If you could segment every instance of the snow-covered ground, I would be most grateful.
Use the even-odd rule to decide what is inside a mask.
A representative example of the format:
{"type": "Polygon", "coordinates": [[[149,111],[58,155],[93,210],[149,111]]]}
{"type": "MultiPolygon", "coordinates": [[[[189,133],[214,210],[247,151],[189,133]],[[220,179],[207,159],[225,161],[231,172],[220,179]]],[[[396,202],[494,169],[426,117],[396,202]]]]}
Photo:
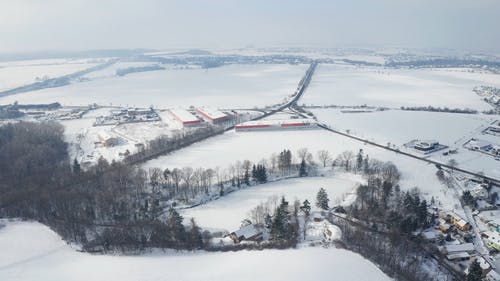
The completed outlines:
{"type": "Polygon", "coordinates": [[[355,152],[361,149],[372,158],[384,161],[392,161],[402,173],[401,186],[405,189],[419,187],[429,199],[432,196],[441,201],[443,205],[451,209],[457,202],[452,193],[448,192],[446,188],[436,177],[436,167],[415,159],[402,156],[398,154],[374,147],[322,130],[289,131],[235,132],[229,132],[202,142],[197,143],[168,155],[146,162],[143,167],[148,168],[153,167],[170,168],[190,166],[194,168],[199,167],[215,167],[226,168],[237,161],[249,160],[255,162],[267,159],[274,153],[278,153],[284,149],[290,149],[295,156],[297,151],[302,148],[307,148],[315,157],[318,150],[327,149],[334,157],[347,150],[355,152]]]}
{"type": "Polygon", "coordinates": [[[73,281],[84,280],[123,280],[163,281],[196,280],[213,281],[276,280],[303,281],[306,274],[309,280],[338,280],[361,281],[367,280],[380,281],[391,280],[374,265],[360,256],[348,251],[332,248],[325,249],[320,247],[283,250],[245,251],[218,253],[194,252],[185,252],[181,253],[171,252],[164,253],[160,252],[138,256],[93,255],[76,251],[62,241],[59,236],[42,224],[31,222],[7,222],[5,227],[0,228],[0,280],[22,281],[27,280],[73,281]]]}
{"type": "Polygon", "coordinates": [[[0,98],[0,103],[11,103],[17,100],[21,103],[44,103],[58,101],[65,105],[85,105],[93,103],[98,103],[102,105],[115,105],[145,107],[152,105],[158,108],[167,108],[179,106],[188,107],[192,105],[199,106],[252,108],[256,106],[264,106],[282,102],[285,98],[293,93],[308,66],[304,65],[272,64],[260,65],[231,65],[208,69],[181,69],[169,68],[165,70],[134,73],[121,77],[111,77],[93,80],[86,82],[74,83],[64,87],[46,89],[0,98]]]}
{"type": "MultiPolygon", "coordinates": [[[[41,79],[54,78],[82,70],[96,65],[96,61],[90,59],[86,60],[56,59],[52,60],[33,60],[10,62],[0,62],[0,91],[6,90],[32,83],[37,82],[37,78],[41,79]]],[[[0,100],[0,104],[4,103],[4,101],[0,100]]]]}
{"type": "Polygon", "coordinates": [[[500,178],[500,163],[490,156],[464,148],[463,144],[472,138],[476,138],[500,144],[500,138],[492,135],[482,134],[482,131],[495,121],[499,119],[499,115],[485,115],[411,111],[391,110],[366,113],[344,113],[336,109],[313,109],[312,111],[320,122],[326,123],[333,128],[343,131],[349,130],[350,134],[382,144],[390,143],[400,148],[406,143],[414,139],[427,140],[436,140],[452,149],[458,149],[458,154],[451,154],[444,157],[441,152],[433,153],[428,157],[446,163],[451,159],[455,159],[458,163],[458,167],[477,172],[481,171],[487,175],[500,178]]]}
{"type": "Polygon", "coordinates": [[[483,85],[500,86],[500,75],[488,73],[477,73],[481,70],[459,69],[389,69],[381,67],[356,67],[351,65],[329,64],[320,64],[304,97],[300,102],[304,104],[327,105],[331,104],[340,105],[361,105],[365,104],[377,106],[397,107],[404,106],[426,106],[430,105],[438,107],[461,108],[467,107],[482,110],[490,109],[491,107],[472,91],[475,86],[483,85]]]}
{"type": "Polygon", "coordinates": [[[384,144],[388,142],[400,146],[414,139],[427,140],[436,140],[448,146],[461,145],[466,141],[468,137],[475,135],[493,122],[499,118],[497,116],[432,112],[392,110],[368,112],[369,113],[343,113],[337,109],[313,109],[311,110],[321,123],[325,123],[334,128],[343,131],[349,130],[350,134],[384,144]]]}
{"type": "Polygon", "coordinates": [[[208,229],[219,229],[231,231],[237,230],[240,226],[243,219],[249,218],[249,212],[258,205],[265,202],[271,197],[275,197],[277,203],[283,195],[291,205],[296,198],[302,202],[306,199],[314,206],[315,198],[317,193],[320,188],[324,188],[327,192],[332,206],[352,199],[351,193],[355,192],[357,185],[365,181],[359,176],[350,174],[339,174],[331,177],[297,178],[263,184],[243,189],[229,194],[219,199],[194,208],[182,210],[182,215],[186,218],[193,217],[201,227],[208,229]]]}

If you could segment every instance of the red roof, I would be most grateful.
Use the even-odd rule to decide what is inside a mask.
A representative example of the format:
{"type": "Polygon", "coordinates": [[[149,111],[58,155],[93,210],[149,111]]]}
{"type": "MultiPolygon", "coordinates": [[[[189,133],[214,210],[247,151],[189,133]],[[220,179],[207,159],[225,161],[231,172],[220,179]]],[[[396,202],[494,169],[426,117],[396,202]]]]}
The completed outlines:
{"type": "Polygon", "coordinates": [[[280,127],[290,127],[303,126],[307,126],[311,124],[309,123],[285,123],[280,125],[282,126],[280,127]]]}
{"type": "Polygon", "coordinates": [[[234,127],[237,129],[244,129],[261,128],[267,128],[271,126],[269,125],[264,124],[262,125],[238,125],[234,127]]]}

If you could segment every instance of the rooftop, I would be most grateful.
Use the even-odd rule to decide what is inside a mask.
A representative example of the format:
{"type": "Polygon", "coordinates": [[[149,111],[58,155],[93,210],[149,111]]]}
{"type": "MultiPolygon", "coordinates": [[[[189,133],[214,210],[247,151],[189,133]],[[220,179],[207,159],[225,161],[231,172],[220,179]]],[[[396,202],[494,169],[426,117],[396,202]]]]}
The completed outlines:
{"type": "Polygon", "coordinates": [[[216,109],[215,109],[208,107],[200,107],[196,109],[198,110],[197,111],[204,114],[201,114],[211,119],[220,119],[228,116],[224,113],[216,109]]]}
{"type": "Polygon", "coordinates": [[[465,244],[451,245],[446,245],[445,248],[446,252],[450,254],[452,253],[463,252],[469,252],[474,251],[474,245],[471,243],[463,243],[465,244]]]}
{"type": "Polygon", "coordinates": [[[178,119],[183,122],[196,122],[200,121],[198,118],[188,111],[184,109],[170,109],[170,112],[178,119]]]}

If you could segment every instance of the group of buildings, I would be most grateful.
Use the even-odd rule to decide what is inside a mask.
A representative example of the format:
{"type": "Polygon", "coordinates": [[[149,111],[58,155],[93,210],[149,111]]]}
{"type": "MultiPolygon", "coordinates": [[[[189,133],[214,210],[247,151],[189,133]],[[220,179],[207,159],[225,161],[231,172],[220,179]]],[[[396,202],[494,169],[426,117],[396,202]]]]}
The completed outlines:
{"type": "Polygon", "coordinates": [[[184,127],[188,127],[197,126],[204,122],[208,122],[212,124],[222,124],[230,119],[230,115],[222,111],[206,107],[199,107],[191,110],[181,109],[170,109],[169,111],[172,116],[184,127]]]}
{"type": "Polygon", "coordinates": [[[121,108],[123,109],[111,110],[109,115],[105,116],[98,116],[95,121],[94,126],[99,126],[116,125],[128,123],[147,122],[161,121],[161,119],[157,112],[152,108],[121,108]]]}
{"type": "Polygon", "coordinates": [[[496,157],[497,160],[500,160],[500,145],[493,143],[489,141],[473,138],[463,145],[468,149],[480,152],[496,157]]]}

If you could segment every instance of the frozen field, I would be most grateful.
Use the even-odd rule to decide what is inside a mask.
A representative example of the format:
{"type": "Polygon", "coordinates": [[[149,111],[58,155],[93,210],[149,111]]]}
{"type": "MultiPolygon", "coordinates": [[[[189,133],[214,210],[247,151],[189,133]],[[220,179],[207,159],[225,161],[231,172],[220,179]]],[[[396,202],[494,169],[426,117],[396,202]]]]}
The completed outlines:
{"type": "Polygon", "coordinates": [[[303,178],[291,179],[259,185],[234,192],[217,200],[208,203],[191,209],[182,210],[182,215],[186,218],[193,217],[201,227],[209,229],[220,229],[233,231],[239,228],[243,219],[249,218],[249,212],[259,204],[266,201],[271,197],[276,197],[278,202],[283,195],[291,205],[296,198],[302,202],[306,199],[312,203],[313,209],[317,192],[320,188],[324,188],[327,192],[332,206],[352,197],[348,195],[354,191],[356,186],[364,181],[360,176],[349,174],[340,174],[333,177],[303,178]]]}
{"type": "Polygon", "coordinates": [[[166,108],[180,106],[201,105],[217,107],[236,107],[251,108],[255,106],[263,106],[278,103],[293,93],[306,70],[308,65],[293,65],[278,64],[274,65],[231,65],[206,70],[202,69],[170,69],[129,74],[123,77],[112,77],[92,80],[87,82],[75,83],[64,87],[47,89],[0,98],[0,103],[10,103],[17,100],[21,103],[45,103],[58,101],[65,105],[85,105],[96,102],[102,105],[115,105],[145,107],[153,106],[166,108]]]}
{"type": "MultiPolygon", "coordinates": [[[[96,62],[89,60],[69,60],[59,59],[57,60],[38,60],[28,61],[6,62],[0,62],[0,91],[6,90],[32,83],[37,82],[37,78],[41,79],[48,78],[53,78],[61,76],[82,70],[96,65],[96,62]]],[[[0,104],[4,103],[4,101],[0,99],[0,104]]]]}
{"type": "Polygon", "coordinates": [[[407,189],[418,186],[425,194],[429,198],[433,196],[451,209],[456,203],[452,193],[447,193],[447,188],[441,184],[435,175],[437,169],[432,165],[378,148],[372,147],[359,142],[318,129],[319,130],[291,131],[243,132],[238,133],[230,132],[190,146],[184,149],[179,150],[171,154],[154,159],[144,164],[145,168],[153,167],[170,168],[189,166],[194,167],[218,167],[225,168],[239,160],[248,160],[256,162],[269,158],[272,153],[278,153],[284,149],[290,149],[294,155],[301,148],[306,148],[316,156],[316,152],[323,149],[328,150],[334,157],[346,150],[356,152],[361,149],[372,158],[384,161],[391,161],[396,164],[402,175],[401,184],[402,188],[407,189]]]}
{"type": "Polygon", "coordinates": [[[469,72],[469,69],[387,69],[380,67],[358,67],[346,65],[330,64],[320,64],[304,97],[300,102],[304,104],[326,105],[330,104],[341,105],[361,105],[366,104],[376,106],[396,107],[405,106],[426,106],[430,105],[438,107],[463,108],[467,107],[479,110],[491,109],[489,105],[481,100],[472,90],[475,86],[483,85],[500,86],[500,75],[485,73],[469,72]]]}
{"type": "Polygon", "coordinates": [[[66,244],[50,229],[38,223],[30,222],[8,222],[5,227],[0,229],[0,280],[22,281],[27,280],[53,281],[122,280],[162,281],[197,280],[210,281],[279,280],[300,281],[304,280],[304,272],[307,272],[307,280],[337,280],[364,281],[369,276],[369,280],[378,281],[391,280],[374,265],[360,256],[348,251],[332,248],[306,248],[283,250],[246,251],[219,253],[207,253],[203,252],[191,253],[157,253],[139,256],[126,256],[94,255],[77,252],[66,244]]]}

